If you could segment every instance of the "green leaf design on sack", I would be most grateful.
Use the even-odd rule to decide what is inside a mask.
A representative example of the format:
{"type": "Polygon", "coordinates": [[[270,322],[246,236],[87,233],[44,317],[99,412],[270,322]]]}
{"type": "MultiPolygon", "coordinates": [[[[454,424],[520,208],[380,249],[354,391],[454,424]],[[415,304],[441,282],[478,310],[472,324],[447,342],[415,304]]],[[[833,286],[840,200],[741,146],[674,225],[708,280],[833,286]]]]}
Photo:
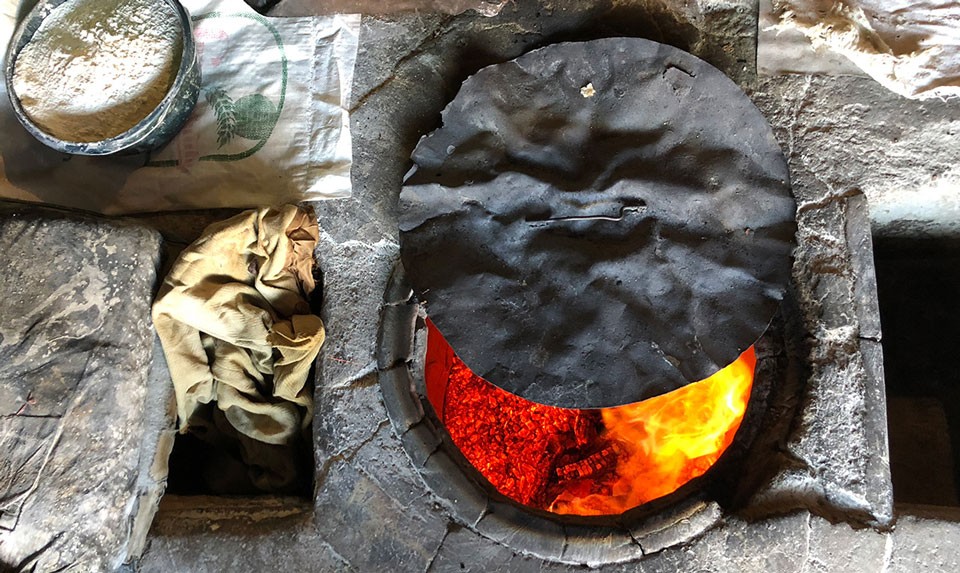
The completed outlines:
{"type": "Polygon", "coordinates": [[[239,98],[234,104],[234,111],[236,122],[234,133],[238,136],[255,141],[266,140],[272,132],[279,118],[279,112],[276,106],[267,98],[260,94],[252,94],[239,98]]]}
{"type": "MultiPolygon", "coordinates": [[[[202,154],[197,161],[222,162],[240,161],[253,155],[262,149],[275,128],[286,102],[288,78],[288,61],[283,40],[278,29],[266,18],[254,12],[224,13],[215,11],[192,16],[193,23],[218,20],[248,20],[258,23],[273,38],[279,57],[279,68],[274,68],[279,74],[279,92],[275,104],[265,96],[258,94],[246,96],[234,101],[224,89],[211,87],[203,92],[217,117],[217,140],[220,148],[238,137],[254,140],[254,144],[244,150],[241,145],[232,145],[228,152],[202,154]]],[[[182,164],[180,158],[147,161],[147,165],[153,167],[175,167],[182,164]]]]}
{"type": "Polygon", "coordinates": [[[217,124],[217,137],[218,147],[221,147],[230,141],[236,134],[236,127],[237,123],[236,118],[235,103],[222,87],[206,91],[206,100],[213,108],[216,116],[217,124]]]}

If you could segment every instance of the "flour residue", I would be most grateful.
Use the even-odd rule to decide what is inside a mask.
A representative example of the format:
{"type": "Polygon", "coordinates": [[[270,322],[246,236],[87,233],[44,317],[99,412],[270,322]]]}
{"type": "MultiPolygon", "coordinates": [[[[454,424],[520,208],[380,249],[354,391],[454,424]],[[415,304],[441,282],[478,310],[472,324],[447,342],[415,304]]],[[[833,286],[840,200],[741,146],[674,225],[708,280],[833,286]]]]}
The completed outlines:
{"type": "Polygon", "coordinates": [[[171,7],[161,0],[69,0],[53,10],[17,57],[14,68],[13,89],[28,117],[44,131],[62,140],[74,142],[94,142],[114,137],[130,129],[154,110],[170,89],[180,64],[183,42],[178,16],[171,7]]]}
{"type": "Polygon", "coordinates": [[[906,0],[772,0],[773,12],[778,19],[777,30],[795,29],[803,33],[815,48],[829,50],[842,55],[890,90],[909,98],[922,99],[960,95],[960,3],[956,0],[931,0],[919,3],[906,0]]]}

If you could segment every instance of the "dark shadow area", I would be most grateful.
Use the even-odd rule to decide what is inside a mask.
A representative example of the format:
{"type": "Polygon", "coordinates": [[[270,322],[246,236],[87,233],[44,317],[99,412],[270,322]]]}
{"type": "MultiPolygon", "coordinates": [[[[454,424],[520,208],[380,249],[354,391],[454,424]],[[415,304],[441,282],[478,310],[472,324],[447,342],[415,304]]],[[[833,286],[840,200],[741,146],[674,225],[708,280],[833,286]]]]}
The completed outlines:
{"type": "MultiPolygon", "coordinates": [[[[311,433],[312,425],[304,431],[300,440],[292,447],[277,447],[275,453],[262,446],[256,450],[259,455],[289,457],[287,464],[295,468],[296,481],[282,489],[267,491],[257,487],[251,477],[256,475],[260,460],[255,456],[244,456],[234,440],[222,439],[215,442],[204,440],[191,433],[177,435],[169,461],[167,493],[177,495],[228,495],[232,496],[289,495],[308,499],[312,497],[313,481],[313,465],[311,433]]],[[[271,460],[268,465],[277,466],[277,462],[271,460]]]]}
{"type": "Polygon", "coordinates": [[[880,312],[882,320],[884,364],[887,397],[891,466],[895,502],[958,507],[958,485],[960,481],[960,322],[960,306],[956,300],[960,291],[960,239],[876,239],[874,245],[880,312]]]}

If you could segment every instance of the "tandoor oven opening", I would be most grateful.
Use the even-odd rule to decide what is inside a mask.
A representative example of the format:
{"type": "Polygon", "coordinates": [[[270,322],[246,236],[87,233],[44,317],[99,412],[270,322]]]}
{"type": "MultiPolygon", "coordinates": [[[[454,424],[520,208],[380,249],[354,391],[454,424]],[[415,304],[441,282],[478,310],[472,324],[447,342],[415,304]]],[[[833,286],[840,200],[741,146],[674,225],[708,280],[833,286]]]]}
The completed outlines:
{"type": "Polygon", "coordinates": [[[462,362],[434,324],[427,319],[427,348],[424,372],[428,400],[460,452],[499,493],[525,506],[560,514],[586,516],[617,515],[676,491],[683,485],[709,471],[732,442],[745,415],[753,384],[757,357],[752,345],[734,362],[706,379],[640,402],[607,408],[585,409],[555,407],[532,402],[504,390],[476,375],[462,362]]]}
{"type": "Polygon", "coordinates": [[[501,494],[536,513],[553,513],[561,523],[617,521],[589,516],[618,516],[660,498],[663,505],[708,481],[699,480],[730,448],[748,408],[756,366],[754,345],[771,323],[791,278],[796,212],[786,161],[764,116],[723,73],[681,50],[635,37],[553,44],[471,75],[443,113],[443,126],[421,139],[412,155],[415,166],[405,177],[398,204],[401,262],[417,302],[429,317],[424,374],[427,398],[460,454],[501,494]]]}

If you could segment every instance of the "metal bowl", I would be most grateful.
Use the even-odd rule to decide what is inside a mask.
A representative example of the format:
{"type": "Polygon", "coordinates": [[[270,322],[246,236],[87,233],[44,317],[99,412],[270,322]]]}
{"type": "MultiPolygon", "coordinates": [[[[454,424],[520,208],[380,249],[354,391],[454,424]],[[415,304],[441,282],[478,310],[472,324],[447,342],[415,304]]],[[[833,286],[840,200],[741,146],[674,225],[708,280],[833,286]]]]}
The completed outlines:
{"type": "Polygon", "coordinates": [[[201,75],[189,14],[177,0],[163,0],[178,16],[183,37],[183,48],[179,69],[168,92],[153,111],[127,131],[107,139],[91,142],[75,142],[62,140],[45,132],[27,116],[13,88],[13,72],[19,53],[32,38],[45,18],[58,6],[69,0],[41,0],[20,23],[11,40],[4,65],[5,80],[7,92],[17,118],[29,133],[49,147],[68,154],[95,156],[117,154],[133,154],[157,149],[170,140],[183,126],[190,116],[199,96],[201,75]]]}

